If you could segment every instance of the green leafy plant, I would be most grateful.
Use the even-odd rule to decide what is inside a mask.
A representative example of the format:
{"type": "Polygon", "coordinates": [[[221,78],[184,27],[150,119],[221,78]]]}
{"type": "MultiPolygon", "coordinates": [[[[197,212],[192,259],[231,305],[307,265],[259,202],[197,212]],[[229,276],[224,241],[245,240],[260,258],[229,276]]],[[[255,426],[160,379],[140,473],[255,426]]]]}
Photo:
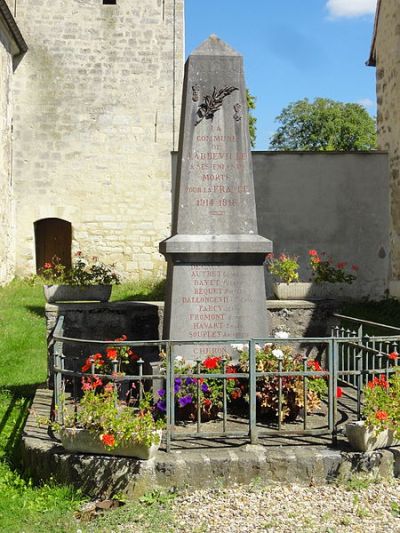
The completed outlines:
{"type": "Polygon", "coordinates": [[[102,442],[106,449],[111,449],[134,442],[148,447],[154,444],[158,444],[161,439],[157,430],[164,428],[164,422],[160,419],[156,420],[153,416],[153,410],[150,392],[145,394],[142,400],[138,401],[136,407],[133,401],[128,403],[119,400],[117,387],[112,381],[104,385],[103,381],[97,376],[93,376],[92,380],[83,380],[83,395],[77,407],[76,412],[72,412],[64,403],[62,423],[38,418],[39,425],[48,425],[58,432],[68,429],[86,429],[102,442]]]}
{"type": "Polygon", "coordinates": [[[97,257],[94,257],[90,260],[83,256],[81,252],[77,252],[76,257],[71,268],[65,267],[61,262],[60,258],[54,256],[50,262],[46,262],[39,272],[39,277],[47,284],[59,284],[77,286],[120,284],[120,276],[114,270],[114,265],[107,265],[99,261],[97,257]]]}
{"type": "Polygon", "coordinates": [[[343,262],[340,262],[335,265],[331,258],[327,258],[325,253],[319,255],[316,249],[312,249],[308,251],[309,257],[309,262],[312,273],[312,280],[316,283],[328,282],[329,283],[341,283],[352,284],[356,279],[355,271],[356,273],[358,270],[358,266],[352,265],[351,269],[353,273],[346,271],[347,263],[343,262]]]}
{"type": "Polygon", "coordinates": [[[278,281],[283,282],[289,284],[293,282],[297,282],[299,279],[298,269],[299,269],[298,256],[291,256],[285,253],[281,253],[277,258],[272,253],[268,253],[266,257],[266,264],[269,271],[278,281]]]}
{"type": "MultiPolygon", "coordinates": [[[[268,342],[264,347],[256,346],[256,372],[278,372],[280,365],[283,372],[293,371],[298,372],[304,371],[304,358],[301,354],[295,353],[290,346],[277,346],[268,342]]],[[[283,376],[281,380],[282,386],[282,401],[281,420],[295,420],[304,404],[304,379],[300,376],[283,376]]],[[[275,376],[268,376],[257,380],[256,394],[257,398],[257,408],[260,415],[269,418],[277,418],[279,411],[279,378],[275,376]]],[[[307,378],[307,413],[321,408],[321,398],[327,394],[328,389],[325,377],[316,376],[307,378]]],[[[247,349],[237,348],[240,353],[240,370],[248,373],[249,365],[249,357],[247,349]]],[[[306,370],[318,372],[324,371],[317,360],[309,359],[306,363],[306,370]]],[[[242,391],[244,397],[248,399],[247,380],[242,391]]]]}
{"type": "MultiPolygon", "coordinates": [[[[400,439],[400,369],[396,370],[389,379],[383,374],[379,376],[375,376],[371,381],[369,381],[364,389],[364,398],[363,415],[368,426],[379,432],[386,430],[392,430],[396,438],[400,439]]],[[[398,358],[397,352],[393,352],[387,357],[394,360],[398,358]]]]}

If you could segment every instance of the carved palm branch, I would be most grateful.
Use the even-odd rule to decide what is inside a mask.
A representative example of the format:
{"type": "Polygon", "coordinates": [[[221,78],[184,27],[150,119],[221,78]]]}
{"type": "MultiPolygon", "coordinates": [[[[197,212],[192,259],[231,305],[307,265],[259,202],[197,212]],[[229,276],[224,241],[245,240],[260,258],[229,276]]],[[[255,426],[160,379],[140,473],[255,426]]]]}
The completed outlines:
{"type": "Polygon", "coordinates": [[[222,107],[224,98],[239,89],[235,87],[230,87],[226,86],[226,87],[222,89],[217,91],[215,86],[211,96],[205,96],[204,101],[199,107],[197,114],[199,117],[195,125],[197,126],[203,119],[213,119],[216,112],[222,107]]]}

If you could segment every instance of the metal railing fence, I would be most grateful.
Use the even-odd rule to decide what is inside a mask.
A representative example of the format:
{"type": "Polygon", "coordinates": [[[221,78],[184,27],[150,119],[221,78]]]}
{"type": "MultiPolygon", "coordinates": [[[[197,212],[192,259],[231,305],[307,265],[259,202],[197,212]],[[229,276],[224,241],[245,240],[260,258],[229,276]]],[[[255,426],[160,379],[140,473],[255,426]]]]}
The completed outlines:
{"type": "Polygon", "coordinates": [[[329,436],[335,444],[337,437],[338,401],[336,391],[339,383],[355,391],[357,414],[361,413],[363,385],[375,375],[384,373],[387,377],[398,367],[398,360],[390,360],[387,355],[396,351],[400,337],[368,337],[363,335],[362,322],[347,316],[343,318],[355,321],[357,328],[353,330],[338,327],[333,328],[331,337],[297,338],[280,339],[274,338],[212,341],[213,345],[229,345],[241,343],[248,346],[248,367],[246,371],[239,370],[233,374],[227,371],[227,359],[222,358],[222,371],[217,373],[202,372],[200,359],[193,362],[194,368],[189,371],[182,372],[176,369],[175,346],[208,345],[210,341],[179,341],[175,340],[135,341],[105,341],[72,338],[64,335],[64,318],[60,316],[53,334],[54,342],[54,400],[56,408],[56,415],[62,424],[64,393],[68,386],[76,410],[81,390],[80,385],[82,378],[98,375],[93,364],[89,372],[82,372],[82,358],[64,354],[64,345],[69,344],[82,346],[95,344],[104,347],[156,348],[160,352],[165,351],[165,369],[145,374],[146,363],[141,357],[137,362],[137,373],[133,375],[116,375],[114,371],[108,375],[101,374],[102,378],[116,383],[129,391],[134,383],[135,392],[140,400],[145,391],[152,391],[153,397],[157,399],[157,387],[161,383],[165,384],[166,451],[170,451],[173,444],[185,440],[229,439],[238,439],[254,444],[263,438],[301,436],[329,436]],[[276,371],[261,371],[257,366],[257,347],[265,343],[272,343],[277,346],[292,346],[302,354],[302,370],[285,370],[282,358],[278,358],[276,371]],[[222,409],[218,424],[213,431],[205,430],[201,412],[201,382],[212,380],[222,385],[222,409]],[[196,421],[182,432],[182,426],[176,419],[176,379],[185,380],[189,378],[196,384],[194,403],[197,407],[196,421]],[[286,424],[284,417],[284,386],[288,379],[295,380],[300,384],[303,397],[303,411],[297,424],[286,424]],[[323,378],[327,384],[327,394],[324,400],[324,410],[323,425],[311,425],[308,410],[310,379],[323,378]],[[274,422],[265,423],[259,415],[259,386],[272,381],[275,385],[277,397],[277,416],[274,422]],[[247,392],[247,412],[239,417],[231,415],[227,386],[228,379],[241,381],[247,392]],[[325,368],[313,368],[309,363],[316,351],[323,354],[325,368]]]}

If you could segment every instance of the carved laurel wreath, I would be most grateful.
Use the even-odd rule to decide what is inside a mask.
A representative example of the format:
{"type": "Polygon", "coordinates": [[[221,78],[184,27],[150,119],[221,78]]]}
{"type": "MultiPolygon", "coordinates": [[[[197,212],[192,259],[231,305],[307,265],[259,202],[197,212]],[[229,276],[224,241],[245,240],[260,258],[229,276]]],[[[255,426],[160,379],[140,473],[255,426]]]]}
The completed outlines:
{"type": "Polygon", "coordinates": [[[216,112],[222,107],[224,98],[239,89],[235,87],[230,87],[226,86],[226,87],[222,89],[217,91],[215,86],[211,96],[205,96],[204,101],[199,107],[197,114],[199,118],[196,123],[196,127],[203,119],[213,119],[216,112]]]}

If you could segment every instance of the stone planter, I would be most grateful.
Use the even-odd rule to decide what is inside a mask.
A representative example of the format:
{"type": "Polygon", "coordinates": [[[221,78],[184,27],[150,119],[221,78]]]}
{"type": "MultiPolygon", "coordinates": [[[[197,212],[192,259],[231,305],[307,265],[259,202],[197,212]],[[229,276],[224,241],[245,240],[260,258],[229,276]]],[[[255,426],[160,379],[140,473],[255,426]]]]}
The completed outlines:
{"type": "Polygon", "coordinates": [[[291,284],[281,283],[273,283],[273,291],[276,297],[281,300],[307,300],[312,299],[316,300],[323,299],[344,299],[349,295],[347,294],[349,285],[344,283],[322,283],[318,284],[310,282],[296,282],[291,284]]]}
{"type": "Polygon", "coordinates": [[[112,285],[73,286],[67,285],[44,285],[44,294],[47,302],[52,303],[56,302],[79,301],[94,301],[107,302],[111,295],[112,289],[112,285]]]}
{"type": "Polygon", "coordinates": [[[149,447],[145,445],[136,443],[134,439],[125,445],[122,445],[112,449],[106,448],[102,443],[99,436],[92,433],[87,429],[73,428],[65,428],[60,431],[58,435],[65,450],[74,453],[81,453],[107,455],[130,457],[146,460],[151,459],[155,454],[159,448],[161,442],[162,430],[155,431],[158,435],[159,439],[157,444],[153,444],[149,447]]]}
{"type": "Polygon", "coordinates": [[[364,421],[358,421],[346,424],[346,433],[350,446],[354,451],[367,452],[382,448],[394,446],[400,446],[400,439],[394,439],[394,432],[390,430],[384,430],[378,433],[373,429],[367,427],[364,421]]]}

